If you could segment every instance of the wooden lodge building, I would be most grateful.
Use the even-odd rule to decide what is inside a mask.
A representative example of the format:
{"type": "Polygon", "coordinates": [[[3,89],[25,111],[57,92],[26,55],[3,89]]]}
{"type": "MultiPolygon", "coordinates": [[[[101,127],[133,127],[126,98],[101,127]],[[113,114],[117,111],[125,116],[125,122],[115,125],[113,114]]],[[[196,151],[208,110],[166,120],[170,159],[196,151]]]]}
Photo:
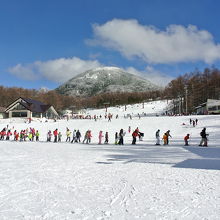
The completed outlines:
{"type": "Polygon", "coordinates": [[[9,105],[6,109],[5,112],[7,114],[8,118],[21,117],[26,118],[30,118],[34,117],[39,118],[45,117],[46,118],[56,118],[58,117],[58,113],[56,111],[53,106],[45,104],[39,101],[27,98],[24,98],[20,97],[9,105]]]}

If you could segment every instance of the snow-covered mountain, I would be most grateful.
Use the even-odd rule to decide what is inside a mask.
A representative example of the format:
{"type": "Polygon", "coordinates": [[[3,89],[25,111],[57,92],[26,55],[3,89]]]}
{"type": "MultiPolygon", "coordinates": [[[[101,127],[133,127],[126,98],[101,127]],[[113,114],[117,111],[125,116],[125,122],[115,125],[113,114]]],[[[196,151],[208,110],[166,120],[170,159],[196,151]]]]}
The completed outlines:
{"type": "Polygon", "coordinates": [[[141,92],[158,89],[159,87],[147,80],[138,76],[131,74],[119,68],[115,67],[103,67],[101,68],[96,68],[82,73],[76,76],[65,83],[56,89],[57,92],[61,94],[69,95],[86,96],[90,96],[102,93],[113,92],[141,92]]]}

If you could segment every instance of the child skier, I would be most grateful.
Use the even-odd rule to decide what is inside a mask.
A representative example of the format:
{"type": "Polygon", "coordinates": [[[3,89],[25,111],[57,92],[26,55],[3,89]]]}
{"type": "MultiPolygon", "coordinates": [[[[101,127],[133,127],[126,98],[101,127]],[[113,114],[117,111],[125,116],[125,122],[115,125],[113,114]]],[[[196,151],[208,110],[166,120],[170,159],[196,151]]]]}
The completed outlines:
{"type": "Polygon", "coordinates": [[[156,135],[156,145],[160,145],[160,131],[159,128],[156,132],[155,137],[156,135]]]}
{"type": "Polygon", "coordinates": [[[186,146],[190,145],[188,143],[188,142],[190,134],[188,134],[184,137],[185,145],[186,146]]]}
{"type": "Polygon", "coordinates": [[[51,142],[51,139],[52,133],[50,129],[47,134],[47,142],[51,142]]]}
{"type": "Polygon", "coordinates": [[[39,141],[39,138],[40,134],[38,130],[37,130],[35,135],[36,137],[36,141],[39,141]]]}
{"type": "Polygon", "coordinates": [[[119,140],[118,136],[118,132],[116,132],[115,135],[115,145],[117,145],[119,140]]]}
{"type": "Polygon", "coordinates": [[[101,130],[99,133],[99,143],[97,144],[102,144],[102,141],[103,135],[101,130]]]}
{"type": "Polygon", "coordinates": [[[108,132],[106,132],[105,135],[105,142],[103,143],[108,144],[109,139],[108,134],[108,132]]]}
{"type": "Polygon", "coordinates": [[[62,133],[60,131],[58,134],[58,142],[61,142],[62,133]]]}
{"type": "Polygon", "coordinates": [[[164,145],[167,145],[168,143],[167,139],[168,141],[168,137],[166,133],[165,132],[162,139],[164,140],[164,145]]]}
{"type": "Polygon", "coordinates": [[[70,142],[71,131],[68,129],[67,129],[66,133],[67,139],[66,137],[66,142],[70,142]]]}

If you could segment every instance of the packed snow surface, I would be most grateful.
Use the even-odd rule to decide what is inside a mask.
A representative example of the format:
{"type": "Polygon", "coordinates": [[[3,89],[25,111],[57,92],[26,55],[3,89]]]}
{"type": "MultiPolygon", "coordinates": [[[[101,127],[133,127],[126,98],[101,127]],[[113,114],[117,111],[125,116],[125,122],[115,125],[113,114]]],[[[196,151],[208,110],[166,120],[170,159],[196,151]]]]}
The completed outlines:
{"type": "MultiPolygon", "coordinates": [[[[0,128],[7,127],[16,130],[32,127],[40,131],[40,142],[30,142],[0,141],[0,219],[98,219],[200,219],[219,219],[220,213],[220,190],[219,186],[220,180],[220,116],[153,116],[162,112],[165,106],[164,102],[144,104],[139,104],[125,107],[109,108],[107,113],[113,113],[113,118],[111,122],[103,117],[97,121],[88,119],[74,120],[65,120],[42,122],[34,121],[29,124],[21,120],[0,120],[0,128]],[[92,129],[92,144],[65,143],[66,136],[65,132],[67,127],[71,129],[79,129],[83,136],[87,129],[92,129]],[[172,137],[168,146],[155,146],[155,133],[157,129],[161,130],[160,136],[169,129],[172,137]],[[45,143],[47,130],[59,129],[63,135],[61,143],[45,143]],[[131,145],[132,136],[127,130],[130,125],[132,132],[137,126],[144,134],[143,141],[137,141],[137,145],[131,145]],[[126,131],[124,146],[114,145],[114,134],[122,128],[126,131]],[[198,147],[200,140],[200,132],[204,126],[209,134],[208,147],[198,147]],[[109,144],[98,145],[98,134],[100,130],[109,131],[109,144]],[[191,137],[189,146],[184,146],[183,138],[188,132],[191,137]],[[198,120],[198,125],[194,127],[189,123],[189,118],[198,120]],[[151,116],[134,117],[139,113],[151,114],[151,116]],[[133,113],[134,118],[124,118],[124,115],[133,113]],[[118,112],[119,118],[114,118],[118,112]]],[[[87,114],[105,114],[105,109],[100,110],[90,110],[87,114]]]]}

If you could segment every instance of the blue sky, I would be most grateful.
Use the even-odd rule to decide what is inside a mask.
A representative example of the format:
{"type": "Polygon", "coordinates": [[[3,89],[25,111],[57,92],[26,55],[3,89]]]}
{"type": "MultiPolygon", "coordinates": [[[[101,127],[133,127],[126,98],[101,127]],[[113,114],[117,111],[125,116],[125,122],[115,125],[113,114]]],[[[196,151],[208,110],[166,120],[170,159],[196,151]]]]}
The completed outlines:
{"type": "Polygon", "coordinates": [[[85,70],[102,66],[117,66],[130,72],[147,78],[160,85],[164,85],[177,76],[197,69],[202,70],[206,67],[214,66],[220,69],[220,2],[215,0],[116,0],[20,0],[0,0],[0,74],[1,78],[0,85],[7,86],[14,86],[28,88],[37,88],[45,87],[52,89],[85,70]]]}

